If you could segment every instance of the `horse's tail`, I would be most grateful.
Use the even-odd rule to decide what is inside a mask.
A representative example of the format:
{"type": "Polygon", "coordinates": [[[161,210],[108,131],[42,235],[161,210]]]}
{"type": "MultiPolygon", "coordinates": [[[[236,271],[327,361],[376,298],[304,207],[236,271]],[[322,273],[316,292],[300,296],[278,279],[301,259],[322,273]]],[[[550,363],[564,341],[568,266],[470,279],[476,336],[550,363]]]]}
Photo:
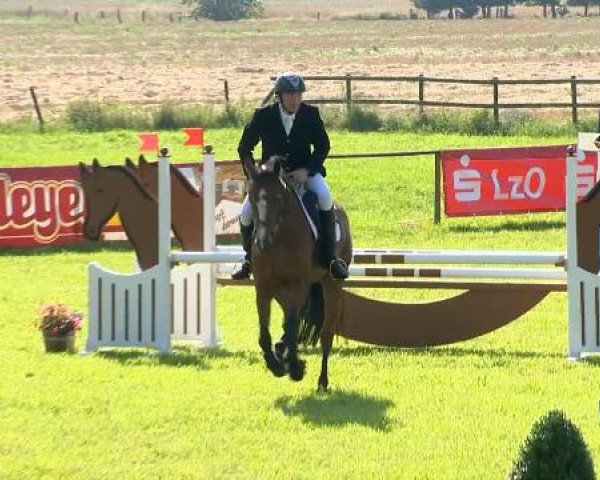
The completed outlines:
{"type": "Polygon", "coordinates": [[[309,345],[313,346],[317,344],[323,327],[325,315],[324,308],[324,300],[323,289],[320,283],[312,284],[301,314],[298,339],[299,344],[309,345]]]}

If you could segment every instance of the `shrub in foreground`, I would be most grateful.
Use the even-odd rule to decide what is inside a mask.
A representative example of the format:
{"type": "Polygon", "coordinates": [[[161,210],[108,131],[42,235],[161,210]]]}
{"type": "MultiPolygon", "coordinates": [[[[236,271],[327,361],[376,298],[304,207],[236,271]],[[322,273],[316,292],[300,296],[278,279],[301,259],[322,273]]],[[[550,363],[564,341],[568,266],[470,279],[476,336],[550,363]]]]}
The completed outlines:
{"type": "Polygon", "coordinates": [[[566,417],[562,411],[553,410],[537,421],[521,448],[518,457],[513,465],[508,477],[511,480],[595,480],[595,474],[592,460],[588,449],[578,428],[566,417]]]}

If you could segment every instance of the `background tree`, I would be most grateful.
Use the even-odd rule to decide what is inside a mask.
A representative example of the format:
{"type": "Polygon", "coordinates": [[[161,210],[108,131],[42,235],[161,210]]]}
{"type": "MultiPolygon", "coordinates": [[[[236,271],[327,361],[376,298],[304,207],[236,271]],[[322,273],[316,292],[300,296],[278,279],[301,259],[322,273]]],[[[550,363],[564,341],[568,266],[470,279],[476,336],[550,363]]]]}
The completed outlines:
{"type": "Polygon", "coordinates": [[[541,5],[543,9],[543,17],[546,18],[548,17],[548,7],[550,7],[551,17],[554,18],[558,18],[558,8],[561,3],[561,0],[516,0],[518,3],[526,5],[541,5]]]}
{"type": "MultiPolygon", "coordinates": [[[[584,10],[584,16],[587,16],[589,8],[593,6],[600,6],[600,0],[567,0],[567,5],[570,6],[583,6],[584,10]]],[[[599,9],[599,14],[600,12],[600,7],[599,9]]]]}
{"type": "Polygon", "coordinates": [[[426,13],[428,19],[433,17],[442,11],[448,11],[448,17],[453,18],[471,18],[478,13],[479,8],[473,0],[413,0],[414,7],[424,10],[426,13]]]}
{"type": "Polygon", "coordinates": [[[217,21],[229,21],[260,16],[263,11],[263,5],[262,0],[182,0],[182,4],[195,5],[191,13],[192,17],[196,18],[205,18],[217,21]]]}

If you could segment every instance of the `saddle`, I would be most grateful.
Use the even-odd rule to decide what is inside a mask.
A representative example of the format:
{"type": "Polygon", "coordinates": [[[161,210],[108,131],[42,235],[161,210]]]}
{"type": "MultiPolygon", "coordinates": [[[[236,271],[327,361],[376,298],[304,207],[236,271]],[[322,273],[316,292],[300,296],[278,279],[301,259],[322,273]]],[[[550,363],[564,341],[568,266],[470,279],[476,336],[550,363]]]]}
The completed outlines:
{"type": "MultiPolygon", "coordinates": [[[[305,188],[304,185],[296,186],[298,185],[293,185],[293,189],[299,200],[304,212],[304,214],[308,221],[313,235],[313,241],[319,244],[319,239],[321,228],[321,224],[319,212],[318,197],[315,193],[305,188]]],[[[341,228],[336,217],[336,226],[335,230],[336,244],[341,240],[341,228]]]]}

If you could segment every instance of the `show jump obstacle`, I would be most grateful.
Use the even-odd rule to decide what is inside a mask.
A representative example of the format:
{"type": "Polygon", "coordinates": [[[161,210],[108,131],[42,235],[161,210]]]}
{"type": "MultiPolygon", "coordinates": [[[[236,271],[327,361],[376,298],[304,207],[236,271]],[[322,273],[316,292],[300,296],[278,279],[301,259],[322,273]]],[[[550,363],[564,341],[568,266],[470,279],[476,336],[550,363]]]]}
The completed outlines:
{"type": "MultiPolygon", "coordinates": [[[[579,134],[579,151],[570,150],[567,159],[567,249],[569,258],[568,267],[568,297],[569,339],[568,354],[570,359],[577,359],[587,355],[600,352],[600,302],[599,298],[600,282],[599,246],[600,208],[600,184],[596,183],[596,172],[581,162],[583,151],[598,151],[600,136],[596,134],[579,134]]],[[[598,152],[598,165],[600,165],[600,152],[598,152]]]]}
{"type": "MultiPolygon", "coordinates": [[[[344,283],[350,288],[405,288],[462,290],[457,296],[428,303],[393,303],[375,300],[344,290],[342,319],[336,327],[336,333],[350,339],[383,346],[410,347],[447,344],[473,338],[494,330],[518,318],[536,305],[551,292],[569,290],[569,356],[575,357],[600,350],[599,292],[600,284],[596,275],[579,266],[569,269],[569,279],[566,283],[566,255],[553,252],[376,250],[354,250],[351,277],[344,283]],[[424,266],[398,267],[399,263],[424,266]],[[445,266],[445,265],[477,265],[477,267],[445,266]],[[484,265],[512,265],[503,268],[484,265]]],[[[171,208],[169,162],[168,154],[164,149],[159,157],[159,205],[158,264],[140,273],[125,275],[106,270],[95,263],[89,264],[89,330],[87,352],[104,347],[150,347],[170,352],[172,340],[181,340],[210,348],[219,343],[215,318],[215,291],[217,285],[250,285],[251,282],[234,282],[218,275],[243,258],[243,252],[238,248],[216,246],[215,229],[215,157],[209,152],[203,156],[204,234],[204,252],[172,252],[170,245],[171,208]]],[[[577,251],[576,238],[580,231],[573,226],[583,210],[593,212],[593,208],[576,207],[577,158],[574,152],[568,158],[567,211],[570,255],[577,251]]],[[[600,215],[600,204],[594,217],[596,260],[598,264],[598,226],[600,215]]],[[[584,172],[587,176],[586,184],[589,190],[589,172],[584,172]]]]}

